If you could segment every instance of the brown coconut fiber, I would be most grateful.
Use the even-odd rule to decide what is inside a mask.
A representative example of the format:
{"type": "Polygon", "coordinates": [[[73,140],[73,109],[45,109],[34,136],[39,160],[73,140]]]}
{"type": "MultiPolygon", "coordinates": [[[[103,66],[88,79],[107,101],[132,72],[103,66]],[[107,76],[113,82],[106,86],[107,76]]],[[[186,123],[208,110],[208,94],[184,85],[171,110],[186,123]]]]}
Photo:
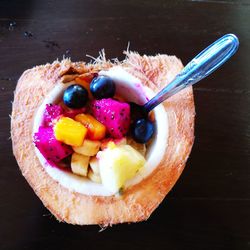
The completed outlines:
{"type": "Polygon", "coordinates": [[[139,183],[127,189],[122,196],[90,196],[71,191],[62,186],[48,175],[35,153],[35,148],[32,139],[32,131],[34,115],[43,100],[53,88],[58,81],[70,81],[79,75],[92,73],[107,69],[115,65],[120,65],[128,72],[138,78],[144,84],[153,90],[158,91],[169,83],[183,67],[181,61],[174,56],[163,55],[151,56],[141,56],[136,53],[126,52],[125,61],[112,63],[106,60],[104,54],[95,60],[95,64],[87,64],[83,62],[72,62],[68,59],[34,67],[25,71],[19,79],[15,92],[11,121],[11,134],[13,146],[13,152],[23,175],[43,203],[59,221],[80,225],[97,224],[105,226],[120,223],[142,221],[148,219],[174,185],[182,172],[192,147],[194,139],[194,122],[195,112],[192,87],[187,88],[164,102],[169,124],[169,136],[166,142],[168,146],[161,162],[152,174],[139,183]]]}

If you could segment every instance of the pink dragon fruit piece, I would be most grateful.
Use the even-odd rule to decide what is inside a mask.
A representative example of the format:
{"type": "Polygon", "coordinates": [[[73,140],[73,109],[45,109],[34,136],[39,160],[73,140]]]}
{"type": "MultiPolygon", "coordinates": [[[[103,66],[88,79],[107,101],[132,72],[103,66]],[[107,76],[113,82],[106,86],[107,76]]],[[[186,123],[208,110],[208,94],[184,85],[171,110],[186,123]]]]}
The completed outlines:
{"type": "Polygon", "coordinates": [[[53,120],[57,119],[58,117],[62,115],[64,111],[63,112],[63,108],[59,105],[53,104],[46,104],[46,107],[44,112],[43,123],[44,126],[52,126],[53,124],[53,120]]]}
{"type": "Polygon", "coordinates": [[[124,137],[127,133],[129,129],[130,123],[130,107],[128,103],[115,100],[111,98],[107,98],[109,99],[94,100],[91,104],[91,110],[94,117],[106,127],[110,135],[114,138],[120,138],[124,137]]]}
{"type": "Polygon", "coordinates": [[[34,141],[35,145],[39,150],[44,157],[50,162],[58,162],[73,153],[73,151],[71,147],[55,139],[53,128],[40,126],[38,132],[34,134],[34,141]]]}

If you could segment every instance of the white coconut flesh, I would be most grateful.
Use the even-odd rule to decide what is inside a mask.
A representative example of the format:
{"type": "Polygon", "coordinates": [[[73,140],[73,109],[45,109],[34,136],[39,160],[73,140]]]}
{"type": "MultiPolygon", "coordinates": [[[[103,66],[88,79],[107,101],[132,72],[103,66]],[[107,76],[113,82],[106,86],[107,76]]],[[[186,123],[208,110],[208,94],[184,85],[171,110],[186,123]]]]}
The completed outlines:
{"type": "MultiPolygon", "coordinates": [[[[146,162],[143,168],[131,179],[126,182],[124,187],[125,189],[138,183],[151,174],[161,161],[164,155],[167,146],[168,130],[168,124],[167,115],[163,105],[159,105],[154,110],[156,125],[156,131],[153,140],[147,148],[146,157],[146,162]]],[[[51,166],[46,160],[37,148],[34,149],[40,162],[49,176],[55,180],[61,185],[70,190],[87,195],[104,196],[110,196],[116,194],[110,191],[101,184],[95,183],[88,179],[63,170],[59,168],[51,166]]],[[[146,103],[148,99],[152,98],[155,94],[152,90],[142,85],[139,80],[118,66],[115,66],[108,70],[99,72],[99,75],[105,75],[111,77],[114,81],[116,85],[116,90],[117,94],[123,97],[127,100],[140,104],[146,103]]],[[[46,104],[53,103],[57,103],[63,97],[63,92],[72,82],[67,84],[58,82],[54,88],[43,101],[36,114],[34,120],[33,129],[33,133],[37,132],[40,125],[41,125],[46,104]]]]}

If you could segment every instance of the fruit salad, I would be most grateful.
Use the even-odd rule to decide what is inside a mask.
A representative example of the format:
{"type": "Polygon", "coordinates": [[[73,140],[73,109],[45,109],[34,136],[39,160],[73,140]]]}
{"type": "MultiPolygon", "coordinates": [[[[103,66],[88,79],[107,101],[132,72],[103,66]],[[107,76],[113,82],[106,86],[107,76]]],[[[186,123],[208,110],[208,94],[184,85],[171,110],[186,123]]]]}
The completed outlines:
{"type": "Polygon", "coordinates": [[[62,98],[55,103],[48,103],[45,108],[42,121],[38,129],[33,135],[34,143],[36,147],[47,161],[51,167],[57,167],[63,169],[81,177],[83,181],[87,179],[95,183],[100,183],[107,189],[114,193],[119,192],[124,188],[125,183],[136,175],[145,166],[147,145],[150,141],[154,133],[155,125],[152,117],[147,118],[137,117],[134,112],[135,103],[130,103],[116,93],[116,86],[115,81],[110,77],[96,74],[91,78],[77,78],[64,90],[62,98]]]}

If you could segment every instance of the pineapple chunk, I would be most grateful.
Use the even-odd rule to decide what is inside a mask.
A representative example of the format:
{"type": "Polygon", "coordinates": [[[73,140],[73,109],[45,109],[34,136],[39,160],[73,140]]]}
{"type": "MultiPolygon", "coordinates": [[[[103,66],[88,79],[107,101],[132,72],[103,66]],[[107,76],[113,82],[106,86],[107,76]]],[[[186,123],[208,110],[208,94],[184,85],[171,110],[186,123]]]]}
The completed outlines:
{"type": "Polygon", "coordinates": [[[101,178],[99,174],[94,173],[92,169],[91,168],[88,172],[88,178],[94,182],[99,183],[101,183],[101,178]]]}
{"type": "Polygon", "coordinates": [[[73,147],[73,149],[76,153],[88,156],[92,156],[96,155],[99,150],[101,143],[100,141],[93,141],[86,139],[85,139],[82,145],[83,146],[77,147],[73,147]]]}
{"type": "Polygon", "coordinates": [[[90,157],[75,153],[72,154],[71,163],[71,168],[72,172],[78,175],[85,176],[87,176],[88,172],[88,168],[89,162],[90,157]]]}
{"type": "Polygon", "coordinates": [[[58,120],[54,127],[54,131],[56,139],[63,142],[68,145],[75,146],[81,146],[85,137],[87,133],[87,129],[79,122],[73,120],[73,119],[67,117],[63,117],[58,120]]]}
{"type": "Polygon", "coordinates": [[[92,140],[100,140],[104,138],[106,133],[106,128],[103,124],[98,121],[92,116],[88,114],[78,114],[75,118],[76,121],[80,122],[88,129],[87,138],[91,139],[92,140]]]}
{"type": "Polygon", "coordinates": [[[90,164],[90,167],[95,174],[99,174],[100,173],[99,168],[99,160],[95,157],[91,157],[89,164],[90,164]]]}
{"type": "Polygon", "coordinates": [[[124,185],[126,181],[134,177],[139,170],[144,166],[145,162],[145,158],[136,150],[132,147],[128,145],[118,145],[120,146],[110,147],[98,153],[100,173],[101,179],[103,184],[106,188],[112,192],[118,192],[124,185]]]}

